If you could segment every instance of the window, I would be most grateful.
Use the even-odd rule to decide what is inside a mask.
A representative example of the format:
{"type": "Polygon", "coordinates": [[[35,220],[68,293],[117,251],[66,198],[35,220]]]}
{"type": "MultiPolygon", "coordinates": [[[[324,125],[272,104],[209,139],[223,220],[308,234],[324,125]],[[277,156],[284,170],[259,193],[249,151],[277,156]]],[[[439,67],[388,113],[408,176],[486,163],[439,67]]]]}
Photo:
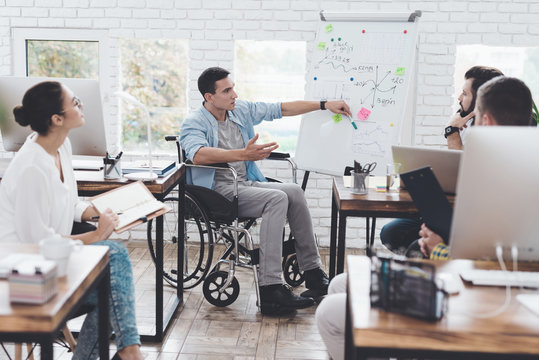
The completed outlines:
{"type": "MultiPolygon", "coordinates": [[[[235,43],[235,69],[234,74],[237,92],[240,99],[252,101],[280,102],[304,99],[305,91],[306,43],[301,41],[262,41],[242,40],[235,43]]],[[[271,122],[263,122],[254,129],[261,135],[261,142],[277,141],[280,146],[278,151],[289,152],[295,152],[300,125],[301,115],[271,122]]]]}
{"type": "MultiPolygon", "coordinates": [[[[120,41],[121,61],[121,88],[147,106],[150,115],[152,139],[152,148],[164,151],[172,151],[170,145],[166,145],[164,135],[178,134],[181,123],[187,114],[188,52],[188,40],[168,39],[149,40],[133,39],[120,41]]],[[[122,120],[123,148],[129,151],[147,151],[143,146],[147,141],[146,121],[141,108],[134,108],[122,102],[121,107],[122,120]]]]}
{"type": "Polygon", "coordinates": [[[108,43],[105,30],[57,29],[13,28],[14,44],[14,70],[16,76],[31,76],[75,78],[106,79],[107,62],[105,58],[108,43]]]}
{"type": "Polygon", "coordinates": [[[454,96],[455,102],[461,92],[464,81],[464,75],[467,70],[473,66],[478,65],[482,65],[495,67],[501,70],[505,75],[516,77],[524,81],[531,91],[535,102],[537,103],[539,99],[539,47],[502,47],[482,45],[463,45],[457,46],[456,59],[456,67],[454,75],[455,92],[454,96]]]}
{"type": "Polygon", "coordinates": [[[48,77],[80,78],[99,79],[99,56],[98,41],[84,41],[26,40],[27,66],[27,76],[48,77]]]}

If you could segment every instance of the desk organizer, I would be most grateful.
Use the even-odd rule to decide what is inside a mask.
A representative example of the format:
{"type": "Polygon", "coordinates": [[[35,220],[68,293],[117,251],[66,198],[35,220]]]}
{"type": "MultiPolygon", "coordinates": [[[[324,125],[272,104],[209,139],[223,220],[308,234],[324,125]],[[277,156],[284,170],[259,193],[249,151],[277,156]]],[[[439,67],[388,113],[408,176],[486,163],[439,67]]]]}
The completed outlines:
{"type": "Polygon", "coordinates": [[[435,268],[432,264],[416,261],[411,261],[404,257],[394,257],[380,254],[372,257],[371,272],[371,283],[370,294],[371,306],[398,313],[430,321],[435,321],[441,319],[447,311],[448,294],[436,283],[435,268]]]}
{"type": "Polygon", "coordinates": [[[17,264],[12,270],[8,277],[9,287],[9,294],[10,302],[34,304],[42,304],[46,302],[58,292],[57,267],[56,262],[49,260],[43,260],[39,261],[31,260],[26,260],[17,264]]]}

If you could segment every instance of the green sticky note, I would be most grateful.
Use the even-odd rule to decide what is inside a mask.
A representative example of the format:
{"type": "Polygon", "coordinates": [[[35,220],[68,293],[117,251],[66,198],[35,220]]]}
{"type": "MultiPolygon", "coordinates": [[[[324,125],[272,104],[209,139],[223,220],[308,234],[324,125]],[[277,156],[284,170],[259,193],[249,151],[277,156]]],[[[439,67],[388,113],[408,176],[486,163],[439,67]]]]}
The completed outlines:
{"type": "Polygon", "coordinates": [[[405,73],[405,68],[403,67],[397,67],[395,73],[395,75],[404,75],[405,73]]]}
{"type": "Polygon", "coordinates": [[[334,121],[334,123],[340,123],[338,122],[342,121],[342,115],[340,114],[334,114],[332,117],[332,118],[334,121]]]}
{"type": "Polygon", "coordinates": [[[324,50],[326,45],[326,43],[324,42],[319,42],[318,47],[319,50],[324,50]]]}
{"type": "Polygon", "coordinates": [[[328,33],[332,31],[333,29],[332,24],[328,24],[325,28],[325,31],[328,33]]]}

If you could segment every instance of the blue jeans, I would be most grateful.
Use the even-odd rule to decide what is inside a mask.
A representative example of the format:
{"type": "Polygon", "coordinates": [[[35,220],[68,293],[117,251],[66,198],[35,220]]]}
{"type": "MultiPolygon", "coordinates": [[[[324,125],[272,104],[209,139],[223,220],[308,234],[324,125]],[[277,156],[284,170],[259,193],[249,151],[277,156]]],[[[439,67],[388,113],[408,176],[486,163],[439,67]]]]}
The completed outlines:
{"type": "Polygon", "coordinates": [[[395,219],[384,226],[380,233],[381,242],[389,249],[395,252],[404,252],[413,242],[419,238],[419,232],[423,221],[420,219],[395,219]]]}
{"type": "MultiPolygon", "coordinates": [[[[104,245],[109,247],[110,251],[110,296],[109,301],[111,326],[115,334],[115,340],[118,350],[120,350],[130,345],[140,344],[140,339],[136,324],[134,286],[132,268],[126,247],[121,242],[108,240],[98,242],[92,245],[104,245]]],[[[97,306],[95,306],[95,309],[87,315],[78,338],[78,342],[74,354],[73,359],[98,359],[98,321],[97,306]]],[[[97,305],[97,289],[88,296],[87,304],[97,305]]]]}

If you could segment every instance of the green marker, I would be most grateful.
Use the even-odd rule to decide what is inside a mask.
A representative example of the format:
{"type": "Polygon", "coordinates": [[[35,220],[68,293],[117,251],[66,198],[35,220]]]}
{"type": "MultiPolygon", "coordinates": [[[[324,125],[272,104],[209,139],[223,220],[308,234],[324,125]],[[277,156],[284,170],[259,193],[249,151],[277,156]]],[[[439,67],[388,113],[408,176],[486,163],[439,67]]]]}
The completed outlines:
{"type": "Polygon", "coordinates": [[[351,123],[355,130],[359,129],[358,128],[357,126],[350,116],[346,115],[347,118],[351,123]]]}

